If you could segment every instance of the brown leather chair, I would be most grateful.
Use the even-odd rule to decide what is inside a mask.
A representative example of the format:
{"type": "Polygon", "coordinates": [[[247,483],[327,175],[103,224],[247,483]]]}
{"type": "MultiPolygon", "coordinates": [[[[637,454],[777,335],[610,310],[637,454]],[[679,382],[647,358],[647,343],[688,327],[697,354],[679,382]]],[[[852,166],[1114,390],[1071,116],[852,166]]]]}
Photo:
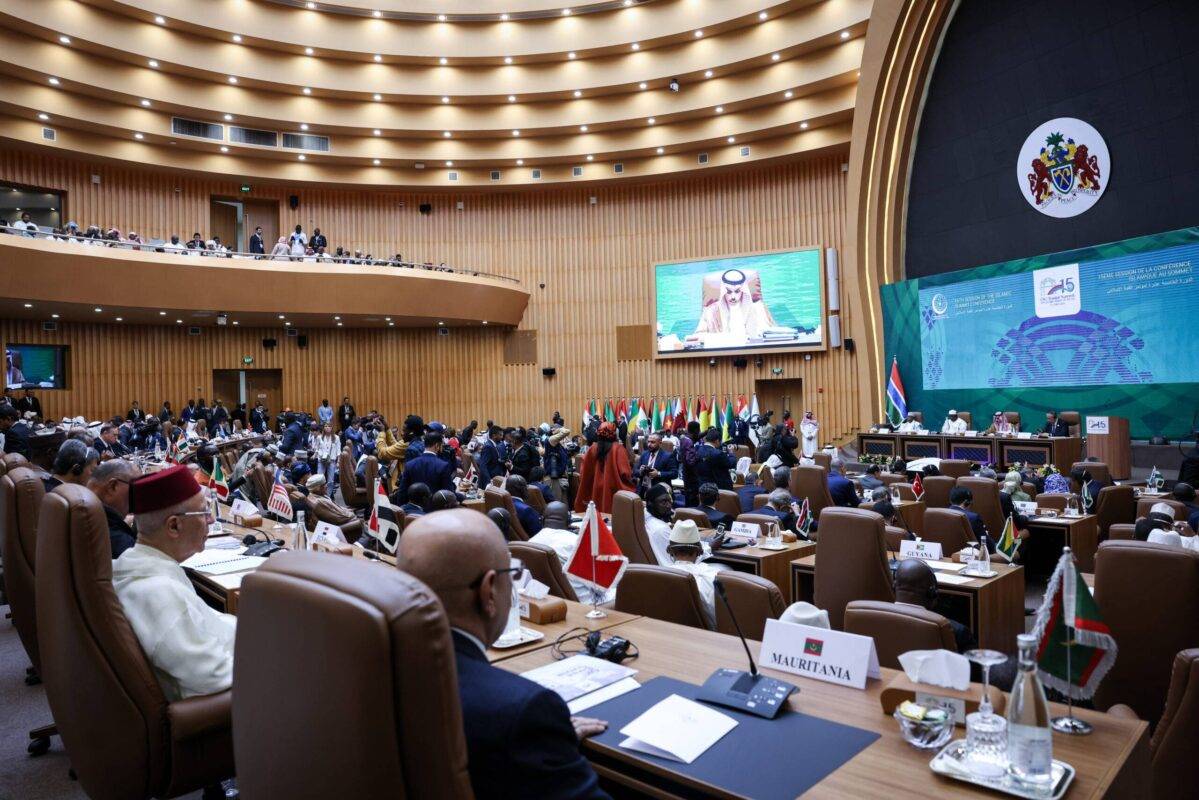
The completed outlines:
{"type": "Polygon", "coordinates": [[[272,490],[273,480],[273,470],[261,464],[254,464],[246,470],[247,481],[251,484],[258,497],[261,506],[265,509],[272,490]]]}
{"type": "Polygon", "coordinates": [[[957,652],[953,630],[946,618],[935,612],[913,605],[865,600],[857,600],[849,603],[845,609],[844,628],[846,632],[871,637],[874,641],[881,667],[900,670],[899,655],[912,650],[929,650],[944,649],[957,652]]]}
{"type": "Polygon", "coordinates": [[[1135,523],[1113,523],[1108,530],[1108,540],[1135,540],[1135,523]]]}
{"type": "Polygon", "coordinates": [[[736,445],[733,449],[733,455],[738,461],[742,458],[750,458],[752,459],[754,454],[750,447],[745,445],[736,445]]]}
{"type": "Polygon", "coordinates": [[[649,617],[686,626],[706,629],[702,598],[693,574],[677,568],[646,564],[634,564],[630,563],[617,587],[615,610],[649,617]]]}
{"type": "Polygon", "coordinates": [[[900,483],[908,481],[906,475],[887,472],[880,472],[877,477],[885,487],[895,483],[900,483]]]}
{"type": "Polygon", "coordinates": [[[1081,417],[1079,412],[1075,411],[1063,411],[1058,414],[1058,419],[1067,423],[1069,427],[1069,436],[1079,436],[1081,427],[1081,417]]]}
{"type": "Polygon", "coordinates": [[[691,508],[675,508],[673,517],[674,521],[683,520],[690,520],[696,523],[698,528],[713,528],[711,519],[708,515],[699,509],[691,508]]]}
{"type": "Polygon", "coordinates": [[[505,509],[510,517],[510,531],[512,540],[527,541],[530,537],[524,529],[517,515],[512,496],[507,490],[499,486],[489,485],[484,489],[484,496],[486,509],[501,508],[505,509]]]}
{"type": "Polygon", "coordinates": [[[1199,553],[1171,546],[1137,541],[1107,541],[1100,545],[1095,558],[1095,600],[1118,645],[1117,658],[1111,670],[1100,684],[1095,695],[1095,706],[1102,710],[1120,702],[1130,706],[1139,717],[1155,724],[1166,702],[1170,668],[1176,654],[1199,641],[1199,553]],[[1169,624],[1151,624],[1148,614],[1167,614],[1169,624]]]}
{"type": "MultiPolygon", "coordinates": [[[[37,534],[37,596],[38,632],[47,698],[80,785],[90,798],[98,800],[178,796],[234,776],[230,721],[231,691],[168,702],[113,590],[111,549],[105,515],[99,499],[84,487],[63,484],[44,497],[37,534]]],[[[263,703],[264,692],[252,698],[273,716],[282,712],[278,702],[263,703]]],[[[306,684],[308,702],[313,699],[312,684],[306,684]]]]}
{"type": "Polygon", "coordinates": [[[1006,411],[1005,410],[1004,415],[1008,422],[1012,424],[1018,430],[1020,429],[1021,417],[1020,412],[1006,411]]]}
{"type": "Polygon", "coordinates": [[[1066,509],[1068,501],[1071,497],[1076,497],[1076,495],[1064,493],[1040,493],[1035,496],[1035,502],[1039,508],[1045,508],[1063,511],[1066,509]]]}
{"type": "Polygon", "coordinates": [[[1109,467],[1106,463],[1095,461],[1080,461],[1071,465],[1071,472],[1076,468],[1083,468],[1090,472],[1093,479],[1106,486],[1112,484],[1112,481],[1109,467]]]}
{"type": "Polygon", "coordinates": [[[245,579],[241,592],[235,659],[234,736],[240,792],[251,798],[472,797],[451,634],[444,611],[434,592],[409,574],[364,561],[295,551],[277,556],[245,579]],[[363,687],[369,687],[370,702],[364,702],[363,687]]]}
{"type": "Polygon", "coordinates": [[[1126,522],[1148,516],[1153,505],[1163,502],[1173,508],[1175,521],[1187,521],[1190,511],[1183,503],[1172,499],[1162,498],[1147,498],[1143,497],[1135,500],[1135,516],[1133,520],[1116,520],[1120,522],[1126,522]]]}
{"type": "Polygon", "coordinates": [[[721,489],[715,507],[720,511],[728,515],[735,517],[741,513],[741,506],[739,497],[735,491],[721,489]]]}
{"type": "Polygon", "coordinates": [[[975,543],[975,538],[968,518],[958,511],[945,508],[931,508],[926,510],[924,518],[924,532],[922,539],[941,544],[944,558],[947,559],[964,548],[975,543]]]}
{"type": "Polygon", "coordinates": [[[859,509],[831,507],[821,516],[814,583],[814,602],[818,607],[827,610],[832,628],[842,630],[845,608],[850,601],[863,599],[894,601],[893,581],[889,566],[884,521],[876,512],[859,509]]]}
{"type": "Polygon", "coordinates": [[[645,516],[644,501],[633,492],[623,490],[617,492],[613,498],[611,524],[611,530],[623,554],[629,558],[630,564],[657,565],[657,559],[654,553],[645,528],[645,516]]]}
{"type": "Polygon", "coordinates": [[[309,531],[315,531],[318,522],[323,522],[337,526],[341,531],[347,542],[354,543],[363,535],[365,529],[363,520],[352,511],[327,497],[316,497],[309,495],[304,497],[304,502],[309,511],[309,515],[305,521],[309,531]]]}
{"type": "Polygon", "coordinates": [[[1004,529],[1006,521],[1003,515],[999,497],[999,485],[997,481],[989,478],[971,477],[958,478],[957,485],[969,488],[973,494],[973,503],[971,509],[981,517],[992,540],[997,541],[1004,529]]]}
{"type": "Polygon", "coordinates": [[[544,544],[527,541],[512,541],[507,544],[512,557],[520,559],[533,578],[550,587],[550,594],[563,599],[577,602],[578,598],[562,568],[561,562],[553,548],[544,544]]]}
{"type": "Polygon", "coordinates": [[[29,465],[29,461],[22,455],[18,453],[9,453],[4,455],[0,460],[0,464],[2,464],[4,472],[10,471],[18,466],[25,466],[29,465]]]}
{"type": "Polygon", "coordinates": [[[1035,498],[1036,494],[1037,494],[1035,484],[1028,482],[1022,482],[1021,485],[1022,491],[1031,499],[1035,498]]]}
{"type": "Polygon", "coordinates": [[[955,459],[941,459],[939,465],[939,469],[942,475],[955,478],[966,477],[970,475],[970,461],[955,459]]]}
{"type": "Polygon", "coordinates": [[[968,411],[958,411],[958,417],[966,422],[967,430],[973,429],[972,413],[968,411]]]}
{"type": "Polygon", "coordinates": [[[1134,494],[1134,489],[1130,486],[1124,485],[1118,486],[1112,485],[1103,487],[1100,491],[1095,501],[1094,511],[1096,515],[1100,542],[1108,537],[1111,525],[1117,523],[1130,523],[1136,521],[1137,501],[1134,494]]]}
{"type": "Polygon", "coordinates": [[[928,509],[939,508],[948,508],[950,504],[949,500],[950,494],[956,483],[956,477],[944,475],[921,477],[924,492],[923,499],[928,509]]]}
{"type": "Polygon", "coordinates": [[[810,511],[814,519],[819,520],[821,513],[825,508],[833,507],[834,503],[828,490],[828,471],[820,466],[797,465],[791,469],[790,490],[792,495],[799,499],[801,503],[804,498],[808,498],[810,511]]]}
{"type": "Polygon", "coordinates": [[[753,496],[753,510],[755,511],[764,507],[769,503],[769,493],[763,493],[753,496]]]}
{"type": "Polygon", "coordinates": [[[40,475],[28,466],[16,466],[0,478],[0,522],[3,526],[3,546],[5,587],[11,610],[13,623],[33,669],[28,675],[27,683],[36,683],[41,669],[38,641],[36,607],[36,549],[38,520],[45,491],[40,475]]]}
{"type": "MultiPolygon", "coordinates": [[[[372,503],[373,479],[364,486],[359,488],[356,481],[355,462],[349,448],[343,450],[338,460],[338,479],[343,503],[353,509],[367,509],[372,503]]],[[[373,457],[368,457],[367,468],[363,471],[369,474],[372,470],[369,462],[373,457]]],[[[377,458],[374,464],[373,472],[377,476],[377,458]]]]}
{"type": "MultiPolygon", "coordinates": [[[[768,579],[752,574],[728,570],[721,573],[718,579],[724,588],[730,605],[742,632],[747,639],[759,641],[763,638],[766,619],[778,619],[787,605],[778,587],[768,579]]],[[[737,630],[728,610],[720,599],[716,597],[715,608],[716,631],[736,636],[737,630]]]]}
{"type": "Polygon", "coordinates": [[[547,503],[539,487],[535,486],[527,486],[527,504],[540,514],[544,515],[547,503]]]}
{"type": "MultiPolygon", "coordinates": [[[[1194,648],[1180,651],[1174,659],[1165,709],[1150,741],[1150,799],[1155,800],[1170,800],[1195,796],[1195,787],[1199,785],[1199,761],[1194,756],[1199,744],[1199,649],[1194,648]]],[[[1123,705],[1116,705],[1109,709],[1109,714],[1127,719],[1140,719],[1132,709],[1123,705]]]]}
{"type": "Polygon", "coordinates": [[[902,542],[910,538],[905,528],[885,525],[884,532],[887,548],[890,554],[897,557],[902,542]]]}
{"type": "Polygon", "coordinates": [[[914,420],[923,424],[924,418],[922,412],[909,410],[909,414],[914,420]]]}
{"type": "Polygon", "coordinates": [[[820,451],[816,451],[811,457],[814,464],[824,469],[826,473],[831,469],[832,458],[830,454],[820,451]]]}
{"type": "Polygon", "coordinates": [[[764,493],[768,493],[772,491],[776,488],[772,470],[768,468],[759,471],[754,473],[758,475],[758,482],[764,493]]]}

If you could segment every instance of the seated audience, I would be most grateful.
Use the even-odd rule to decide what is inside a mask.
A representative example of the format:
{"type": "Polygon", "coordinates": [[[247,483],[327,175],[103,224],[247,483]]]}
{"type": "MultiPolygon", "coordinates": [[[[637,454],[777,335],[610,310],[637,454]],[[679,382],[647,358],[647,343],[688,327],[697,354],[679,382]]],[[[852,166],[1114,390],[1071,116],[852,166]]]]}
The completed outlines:
{"type": "Polygon", "coordinates": [[[798,515],[794,508],[795,501],[786,488],[777,488],[770,493],[767,504],[754,513],[777,518],[780,530],[794,533],[806,539],[807,535],[800,532],[798,528],[798,515]]]}
{"type": "Polygon", "coordinates": [[[133,481],[129,488],[130,510],[135,514],[139,541],[113,562],[113,586],[124,612],[166,696],[169,701],[220,692],[231,687],[236,618],[213,610],[201,599],[179,563],[204,549],[209,526],[214,520],[198,484],[185,466],[177,465],[133,481]]]}
{"type": "Polygon", "coordinates": [[[431,496],[431,491],[425,483],[414,483],[408,487],[406,502],[398,503],[393,492],[391,500],[392,505],[398,505],[407,517],[421,516],[427,512],[431,496]]]}
{"type": "Polygon", "coordinates": [[[1140,541],[1152,541],[1158,532],[1169,532],[1176,533],[1175,527],[1174,508],[1165,503],[1155,503],[1147,516],[1137,520],[1134,529],[1134,539],[1140,541]]]}
{"type": "Polygon", "coordinates": [[[1187,510],[1187,521],[1192,531],[1199,531],[1199,505],[1196,501],[1196,490],[1188,483],[1181,481],[1175,484],[1172,493],[1173,499],[1183,504],[1187,510]]]}
{"type": "Polygon", "coordinates": [[[715,596],[714,581],[721,571],[728,568],[727,566],[699,562],[705,557],[704,544],[700,536],[698,526],[691,520],[678,520],[670,531],[667,552],[670,559],[668,565],[691,573],[695,580],[703,603],[703,615],[708,629],[715,629],[715,596]]]}
{"type": "Polygon", "coordinates": [[[829,493],[836,506],[855,508],[859,506],[861,501],[852,482],[844,476],[844,463],[839,455],[834,455],[831,460],[831,464],[827,480],[829,493]]]}
{"type": "Polygon", "coordinates": [[[962,486],[955,486],[950,493],[950,509],[964,514],[969,521],[972,531],[978,542],[983,543],[991,553],[995,553],[995,542],[989,533],[981,517],[971,509],[973,502],[973,494],[970,489],[962,486]]]}
{"type": "Polygon", "coordinates": [[[136,532],[126,523],[125,518],[129,513],[129,485],[139,476],[132,464],[123,459],[114,459],[102,463],[95,467],[86,486],[98,497],[103,506],[108,526],[112,557],[114,560],[136,543],[136,532]]]}
{"type": "Polygon", "coordinates": [[[1004,413],[1000,411],[995,411],[990,426],[984,431],[984,435],[1012,435],[1018,432],[1018,427],[1009,421],[1004,413]]]}
{"type": "Polygon", "coordinates": [[[539,466],[532,468],[530,473],[529,488],[537,488],[541,495],[543,500],[547,503],[555,498],[552,492],[551,486],[546,476],[546,468],[539,466]]]}
{"type": "Polygon", "coordinates": [[[511,516],[507,509],[498,507],[487,510],[487,515],[500,531],[506,541],[513,541],[511,529],[511,516]]]}
{"type": "Polygon", "coordinates": [[[119,439],[118,427],[110,423],[105,423],[100,429],[97,449],[102,459],[106,460],[119,457],[130,453],[131,449],[119,439]]]}
{"type": "Polygon", "coordinates": [[[1046,415],[1046,423],[1043,427],[1041,433],[1055,437],[1067,437],[1070,435],[1069,424],[1059,418],[1057,412],[1053,411],[1049,411],[1046,415]]]}
{"type": "MultiPolygon", "coordinates": [[[[542,530],[530,538],[529,542],[545,545],[553,549],[564,571],[577,546],[579,534],[569,529],[570,519],[570,509],[564,502],[552,501],[547,504],[542,530]]],[[[587,582],[571,574],[566,574],[567,580],[581,603],[604,602],[611,599],[612,593],[607,596],[595,597],[596,593],[587,582]]]]}
{"type": "Polygon", "coordinates": [[[448,617],[454,642],[463,723],[468,747],[468,767],[476,798],[604,798],[595,773],[578,749],[579,739],[602,732],[607,726],[598,720],[572,719],[561,696],[518,675],[489,664],[486,648],[499,637],[506,625],[512,594],[509,552],[494,525],[475,512],[462,509],[432,515],[408,525],[400,542],[399,566],[422,581],[437,594],[448,617]]]}
{"type": "Polygon", "coordinates": [[[453,491],[445,490],[440,490],[432,494],[430,501],[430,511],[432,512],[456,508],[460,506],[457,495],[453,491]]]}
{"type": "Polygon", "coordinates": [[[1080,509],[1087,514],[1093,513],[1099,492],[1103,486],[1099,481],[1095,480],[1090,472],[1083,467],[1075,467],[1070,474],[1070,478],[1079,488],[1080,509]]]}
{"type": "Polygon", "coordinates": [[[673,499],[670,491],[665,484],[654,484],[645,495],[645,530],[658,564],[663,565],[670,565],[671,561],[667,553],[673,515],[673,499]]]}
{"type": "Polygon", "coordinates": [[[11,405],[1,405],[0,410],[0,434],[4,439],[4,445],[3,450],[5,454],[16,453],[23,456],[27,459],[31,457],[31,451],[29,445],[29,436],[32,435],[32,430],[28,424],[21,419],[20,412],[11,405]]]}
{"type": "Polygon", "coordinates": [[[967,431],[967,425],[964,419],[959,418],[958,413],[955,409],[950,409],[941,429],[942,434],[961,435],[967,431]]]}
{"type": "Polygon", "coordinates": [[[541,455],[535,444],[528,439],[522,431],[517,430],[512,432],[512,443],[513,453],[511,457],[512,466],[511,472],[529,481],[533,469],[541,466],[541,455]]]}
{"type": "Polygon", "coordinates": [[[719,499],[719,490],[713,482],[700,484],[698,491],[699,504],[698,510],[706,514],[711,522],[711,527],[716,528],[723,525],[726,530],[730,529],[736,518],[716,508],[716,504],[719,499]]]}
{"type": "Polygon", "coordinates": [[[1023,489],[1023,480],[1021,474],[1015,470],[1010,470],[1005,476],[1003,484],[1000,488],[1001,493],[1007,495],[1010,501],[1027,502],[1033,500],[1023,489]]]}
{"type": "Polygon", "coordinates": [[[876,464],[871,464],[866,467],[865,473],[859,479],[859,483],[864,493],[881,487],[885,484],[878,477],[881,471],[881,467],[876,464]]]}
{"type": "Polygon", "coordinates": [[[61,444],[52,464],[50,474],[42,479],[46,492],[65,483],[86,486],[91,477],[93,471],[99,462],[99,455],[96,450],[78,439],[69,438],[61,444]]]}
{"type": "Polygon", "coordinates": [[[505,488],[511,496],[516,515],[527,536],[532,536],[540,531],[543,523],[540,513],[528,504],[527,480],[519,474],[509,475],[505,483],[505,488]]]}

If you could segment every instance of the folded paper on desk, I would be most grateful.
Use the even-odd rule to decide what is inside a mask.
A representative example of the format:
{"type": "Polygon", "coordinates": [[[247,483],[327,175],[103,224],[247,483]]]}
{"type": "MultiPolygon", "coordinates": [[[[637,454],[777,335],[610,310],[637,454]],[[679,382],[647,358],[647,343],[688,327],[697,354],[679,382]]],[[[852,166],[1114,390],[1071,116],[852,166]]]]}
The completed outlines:
{"type": "Polygon", "coordinates": [[[571,714],[577,714],[589,708],[632,691],[641,687],[634,677],[627,677],[608,686],[586,694],[568,703],[568,708],[571,714]]]}
{"type": "Polygon", "coordinates": [[[733,718],[676,694],[670,694],[619,730],[627,738],[620,743],[620,747],[690,764],[739,724],[733,718]]]}
{"type": "Polygon", "coordinates": [[[585,655],[576,655],[561,661],[557,661],[521,674],[526,678],[556,692],[568,703],[590,693],[604,688],[635,674],[636,670],[615,663],[585,655]]]}
{"type": "Polygon", "coordinates": [[[242,555],[236,551],[212,549],[200,552],[181,563],[184,568],[190,569],[206,575],[217,575],[254,570],[267,560],[262,557],[248,556],[242,555]]]}
{"type": "Polygon", "coordinates": [[[970,662],[962,655],[944,649],[908,651],[899,655],[898,659],[908,678],[916,683],[952,688],[960,691],[968,688],[970,680],[970,662]]]}
{"type": "Polygon", "coordinates": [[[961,575],[957,575],[939,571],[935,571],[934,575],[938,583],[954,585],[966,584],[978,578],[961,575]]]}

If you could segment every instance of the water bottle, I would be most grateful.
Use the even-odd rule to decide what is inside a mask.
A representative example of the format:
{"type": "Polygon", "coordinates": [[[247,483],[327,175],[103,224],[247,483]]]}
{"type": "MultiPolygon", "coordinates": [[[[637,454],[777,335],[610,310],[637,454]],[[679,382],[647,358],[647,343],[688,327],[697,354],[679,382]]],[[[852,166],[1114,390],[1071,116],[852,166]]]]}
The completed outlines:
{"type": "Polygon", "coordinates": [[[214,520],[209,529],[209,535],[219,535],[223,534],[223,526],[220,517],[220,508],[217,496],[215,492],[210,492],[209,497],[210,512],[214,520]]]}
{"type": "Polygon", "coordinates": [[[1038,640],[1034,634],[1021,634],[1017,636],[1019,654],[1018,675],[1013,687],[1007,709],[1009,774],[1018,784],[1039,792],[1047,792],[1052,784],[1052,733],[1048,706],[1042,684],[1038,676],[1035,656],[1038,640]]]}
{"type": "Polygon", "coordinates": [[[309,548],[305,517],[305,512],[301,510],[297,512],[297,520],[293,525],[293,549],[298,550],[305,550],[309,548]]]}

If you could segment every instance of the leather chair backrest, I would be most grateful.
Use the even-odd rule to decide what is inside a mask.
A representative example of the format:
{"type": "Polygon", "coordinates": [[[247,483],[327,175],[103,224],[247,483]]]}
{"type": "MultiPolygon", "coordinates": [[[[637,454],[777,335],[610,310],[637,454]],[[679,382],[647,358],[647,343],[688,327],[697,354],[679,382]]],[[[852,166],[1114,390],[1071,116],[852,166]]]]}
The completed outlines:
{"type": "Polygon", "coordinates": [[[1171,665],[1177,653],[1199,642],[1199,553],[1171,546],[1135,541],[1109,541],[1101,544],[1095,556],[1095,600],[1118,645],[1118,655],[1111,670],[1100,684],[1095,695],[1096,708],[1105,709],[1116,703],[1127,704],[1143,719],[1155,724],[1165,704],[1171,665]],[[1153,614],[1166,614],[1170,624],[1148,624],[1153,614]]]}
{"type": "Polygon", "coordinates": [[[9,601],[13,620],[20,640],[33,667],[40,672],[41,666],[37,628],[36,601],[36,547],[38,522],[43,498],[45,493],[40,475],[28,466],[18,465],[0,477],[0,522],[3,526],[3,547],[5,592],[9,601]]]}
{"type": "Polygon", "coordinates": [[[910,538],[907,532],[904,528],[886,525],[884,530],[886,545],[890,555],[897,557],[903,541],[910,538]]]}
{"type": "MultiPolygon", "coordinates": [[[[729,604],[732,608],[741,631],[747,639],[759,641],[763,638],[766,619],[778,619],[787,606],[778,586],[761,576],[728,570],[721,573],[718,579],[724,587],[729,604]]],[[[716,631],[732,635],[737,635],[736,626],[723,602],[717,596],[715,604],[716,631]]]]}
{"type": "Polygon", "coordinates": [[[514,541],[507,543],[512,557],[520,559],[533,578],[548,586],[551,595],[572,601],[579,601],[577,596],[562,568],[561,562],[553,548],[541,543],[526,541],[514,541]]]}
{"type": "Polygon", "coordinates": [[[1135,516],[1133,520],[1117,520],[1122,523],[1148,516],[1153,505],[1160,502],[1168,504],[1174,510],[1174,517],[1176,521],[1187,521],[1190,511],[1183,503],[1172,499],[1160,498],[1156,499],[1143,497],[1135,500],[1135,516]]]}
{"type": "Polygon", "coordinates": [[[974,543],[974,537],[969,521],[963,513],[946,508],[928,508],[924,516],[924,532],[922,538],[927,541],[941,543],[944,558],[948,559],[951,555],[974,543]]]}
{"type": "Polygon", "coordinates": [[[944,475],[921,477],[924,492],[923,499],[928,509],[937,508],[948,508],[950,494],[957,482],[955,477],[944,475]]]}
{"type": "MultiPolygon", "coordinates": [[[[364,484],[363,495],[368,506],[373,503],[375,487],[375,482],[379,476],[379,460],[374,456],[367,456],[364,466],[364,484]]],[[[397,474],[393,468],[393,476],[397,474]]]]}
{"type": "Polygon", "coordinates": [[[913,605],[865,600],[849,602],[845,610],[844,631],[870,637],[874,640],[881,668],[901,669],[898,655],[913,650],[929,650],[944,649],[957,652],[953,631],[947,619],[938,613],[913,605]]]}
{"type": "Polygon", "coordinates": [[[791,469],[790,491],[793,496],[801,501],[806,497],[809,502],[810,511],[815,519],[819,520],[822,510],[835,505],[828,490],[828,473],[825,468],[818,466],[797,465],[791,469]]]}
{"type": "Polygon", "coordinates": [[[444,611],[434,592],[409,574],[360,559],[331,558],[319,553],[290,552],[275,557],[245,579],[241,592],[234,669],[233,734],[240,790],[246,797],[472,797],[452,638],[444,611]],[[363,687],[369,687],[370,702],[363,702],[363,687]]]}
{"type": "Polygon", "coordinates": [[[521,524],[516,512],[512,496],[504,487],[489,485],[484,491],[486,509],[499,508],[506,509],[510,517],[510,531],[512,540],[526,541],[530,538],[521,524]]]}
{"type": "Polygon", "coordinates": [[[645,528],[645,514],[644,501],[634,492],[622,490],[614,494],[612,507],[611,530],[623,554],[629,558],[630,564],[657,565],[657,559],[654,553],[645,528]]]}
{"type": "Polygon", "coordinates": [[[1108,537],[1110,526],[1116,523],[1134,523],[1136,518],[1137,504],[1133,487],[1125,485],[1118,486],[1113,485],[1103,487],[1096,498],[1094,510],[1096,515],[1100,541],[1108,537]]]}
{"type": "Polygon", "coordinates": [[[817,541],[814,598],[815,605],[828,612],[832,629],[842,629],[846,605],[851,601],[860,599],[894,601],[894,590],[888,560],[884,521],[880,515],[869,510],[831,507],[820,516],[820,535],[817,541]]]}
{"type": "Polygon", "coordinates": [[[9,453],[4,455],[0,460],[3,464],[5,471],[9,471],[18,466],[24,466],[30,463],[22,454],[16,453],[9,453]]]}
{"type": "Polygon", "coordinates": [[[955,478],[968,477],[970,473],[970,462],[964,460],[954,459],[941,459],[939,465],[939,469],[942,475],[955,478]]]}
{"type": "Polygon", "coordinates": [[[901,500],[915,501],[916,498],[912,483],[906,482],[898,482],[888,485],[888,492],[898,490],[901,500]]]}
{"type": "Polygon", "coordinates": [[[741,506],[739,497],[735,491],[720,489],[716,507],[718,510],[728,515],[735,517],[741,513],[741,506]]]}
{"type": "Polygon", "coordinates": [[[1019,412],[1009,411],[1005,411],[1004,415],[1008,422],[1019,428],[1021,420],[1021,416],[1019,412]]]}
{"type": "Polygon", "coordinates": [[[750,447],[745,445],[736,445],[733,449],[734,457],[739,460],[744,457],[753,459],[753,453],[750,447]]]}
{"type": "Polygon", "coordinates": [[[989,478],[971,477],[958,478],[957,485],[969,488],[973,493],[973,502],[971,509],[981,517],[992,540],[997,541],[1001,535],[1005,526],[1005,522],[999,497],[999,485],[997,481],[989,478]]]}
{"type": "Polygon", "coordinates": [[[1037,494],[1035,484],[1027,482],[1022,482],[1021,487],[1022,491],[1027,494],[1030,499],[1035,498],[1036,494],[1037,494]]]}
{"type": "Polygon", "coordinates": [[[690,520],[696,523],[697,527],[702,528],[713,528],[711,518],[701,510],[692,508],[675,508],[673,518],[675,521],[682,520],[690,520]]]}
{"type": "Polygon", "coordinates": [[[767,505],[769,501],[769,494],[764,493],[753,496],[753,508],[755,511],[767,505]]]}
{"type": "Polygon", "coordinates": [[[113,590],[111,548],[105,514],[98,498],[84,487],[63,484],[45,496],[38,528],[38,592],[39,642],[46,668],[43,678],[52,714],[82,788],[94,799],[161,796],[170,782],[168,703],[113,590]]]}
{"type": "Polygon", "coordinates": [[[1114,523],[1108,530],[1108,540],[1135,540],[1135,523],[1114,523]]]}
{"type": "Polygon", "coordinates": [[[1044,492],[1036,495],[1034,499],[1039,508],[1047,508],[1062,511],[1066,508],[1069,498],[1076,496],[1072,494],[1062,493],[1044,493],[1044,492]]]}
{"type": "Polygon", "coordinates": [[[546,505],[546,501],[539,487],[535,486],[527,486],[527,503],[540,514],[544,515],[546,505]]]}
{"type": "Polygon", "coordinates": [[[817,451],[811,457],[815,465],[823,468],[827,473],[831,468],[832,457],[828,453],[817,451]]]}
{"type": "Polygon", "coordinates": [[[968,411],[958,411],[958,417],[966,422],[967,428],[968,430],[973,428],[972,413],[968,411]]]}
{"type": "Polygon", "coordinates": [[[877,477],[885,487],[895,483],[901,483],[907,481],[906,475],[887,472],[880,472],[877,477]]]}
{"type": "Polygon", "coordinates": [[[251,482],[258,497],[260,503],[265,509],[272,490],[273,478],[272,471],[265,466],[260,464],[255,464],[247,470],[247,475],[250,482],[251,482]]]}
{"type": "Polygon", "coordinates": [[[357,487],[355,472],[355,463],[350,449],[346,447],[338,458],[338,480],[343,501],[353,507],[362,507],[364,503],[370,496],[366,489],[357,487]]]}
{"type": "Polygon", "coordinates": [[[776,487],[773,475],[773,471],[769,468],[765,468],[756,473],[758,476],[758,481],[764,493],[768,493],[774,490],[776,487]]]}
{"type": "Polygon", "coordinates": [[[1080,413],[1076,411],[1063,411],[1058,414],[1058,419],[1067,423],[1069,427],[1069,436],[1079,436],[1080,431],[1081,419],[1080,413]]]}
{"type": "Polygon", "coordinates": [[[1193,795],[1199,783],[1199,759],[1194,758],[1199,745],[1199,649],[1191,648],[1178,653],[1174,660],[1165,709],[1153,735],[1150,746],[1152,760],[1150,797],[1154,800],[1169,800],[1193,795]]]}
{"type": "Polygon", "coordinates": [[[1071,465],[1071,472],[1076,468],[1082,468],[1087,470],[1091,475],[1093,479],[1104,485],[1108,485],[1112,483],[1109,466],[1106,463],[1094,461],[1080,461],[1071,465]]]}
{"type": "Polygon", "coordinates": [[[640,615],[691,627],[707,628],[703,611],[703,603],[693,574],[677,568],[645,564],[629,564],[617,587],[615,610],[640,615]]]}
{"type": "Polygon", "coordinates": [[[503,475],[492,476],[492,478],[489,485],[496,487],[503,487],[505,479],[503,475]]]}

